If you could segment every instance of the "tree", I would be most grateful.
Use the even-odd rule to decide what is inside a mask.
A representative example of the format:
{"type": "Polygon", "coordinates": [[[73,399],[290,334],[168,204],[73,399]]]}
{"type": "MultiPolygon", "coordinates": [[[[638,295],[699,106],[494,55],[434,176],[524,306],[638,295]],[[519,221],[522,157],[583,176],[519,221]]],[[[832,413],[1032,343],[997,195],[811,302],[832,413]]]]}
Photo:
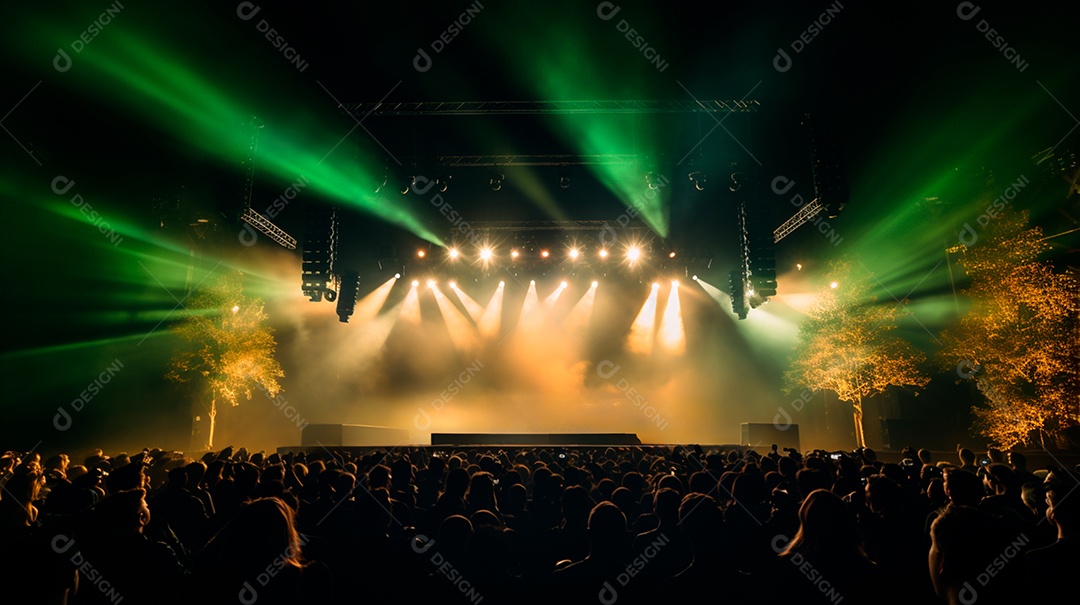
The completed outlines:
{"type": "Polygon", "coordinates": [[[849,263],[836,263],[831,272],[835,280],[818,294],[800,328],[796,354],[786,378],[790,387],[835,391],[839,400],[852,403],[857,446],[866,446],[863,422],[863,400],[885,391],[889,386],[923,388],[930,380],[918,369],[925,357],[900,338],[890,334],[896,329],[899,304],[878,304],[871,294],[871,274],[867,271],[856,272],[849,263]]]}
{"type": "Polygon", "coordinates": [[[212,449],[218,402],[237,406],[241,395],[251,400],[253,387],[258,387],[272,397],[282,390],[277,380],[285,375],[275,357],[276,342],[271,328],[265,325],[267,318],[260,299],[244,295],[239,274],[231,274],[194,296],[188,306],[188,316],[172,330],[184,341],[192,344],[194,348],[179,353],[171,361],[166,378],[178,382],[203,380],[211,393],[207,411],[210,422],[206,448],[212,449]]]}
{"type": "Polygon", "coordinates": [[[1052,264],[1038,259],[1049,247],[1040,229],[1027,227],[1027,213],[1009,212],[997,215],[971,245],[958,245],[948,251],[961,254],[961,262],[971,283],[965,291],[972,304],[964,316],[943,334],[942,364],[974,381],[985,400],[985,405],[974,407],[975,429],[1003,448],[1038,442],[1045,447],[1045,437],[1060,437],[1066,429],[1080,424],[1080,360],[1078,356],[1077,315],[1080,305],[1078,283],[1074,276],[1054,272],[1052,264]]]}

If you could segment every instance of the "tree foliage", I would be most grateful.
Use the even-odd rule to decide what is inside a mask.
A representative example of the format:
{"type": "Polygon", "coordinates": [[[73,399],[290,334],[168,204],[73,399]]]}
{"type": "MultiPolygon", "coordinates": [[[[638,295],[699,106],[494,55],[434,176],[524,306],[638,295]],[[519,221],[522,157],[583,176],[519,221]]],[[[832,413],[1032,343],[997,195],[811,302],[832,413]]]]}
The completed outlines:
{"type": "Polygon", "coordinates": [[[926,357],[894,334],[900,309],[898,304],[879,304],[872,295],[873,276],[866,270],[857,271],[850,263],[836,263],[831,270],[835,287],[825,287],[817,296],[800,328],[796,354],[785,379],[791,387],[835,391],[839,400],[852,403],[858,445],[866,446],[862,420],[864,399],[882,393],[890,386],[922,388],[930,381],[919,368],[926,357]]]}
{"type": "Polygon", "coordinates": [[[962,254],[961,263],[971,283],[965,292],[972,304],[960,321],[943,335],[942,363],[955,368],[962,377],[974,380],[986,403],[974,409],[977,430],[1003,448],[1045,441],[1080,422],[1080,360],[1078,354],[1077,314],[1080,309],[1080,290],[1075,276],[1055,273],[1051,264],[1038,259],[1049,247],[1039,227],[1028,228],[1026,213],[1010,212],[999,215],[989,223],[972,246],[959,245],[949,251],[962,254]]]}
{"type": "Polygon", "coordinates": [[[278,380],[285,375],[275,357],[276,343],[272,329],[266,325],[267,316],[261,299],[244,295],[239,274],[230,274],[193,296],[187,307],[188,316],[174,328],[173,332],[192,347],[178,353],[171,361],[166,378],[178,382],[203,381],[210,391],[211,401],[207,404],[212,426],[208,445],[212,445],[214,419],[218,402],[238,406],[241,396],[251,400],[254,387],[263,390],[272,397],[282,390],[278,380]]]}

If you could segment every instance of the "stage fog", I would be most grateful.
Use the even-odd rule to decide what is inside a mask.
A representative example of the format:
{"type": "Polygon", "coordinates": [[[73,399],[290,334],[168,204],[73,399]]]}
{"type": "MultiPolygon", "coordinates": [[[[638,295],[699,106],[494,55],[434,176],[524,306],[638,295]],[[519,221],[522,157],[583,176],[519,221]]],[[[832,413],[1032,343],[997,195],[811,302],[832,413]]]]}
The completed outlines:
{"type": "Polygon", "coordinates": [[[421,275],[362,277],[360,298],[348,323],[340,322],[332,302],[310,302],[299,292],[299,262],[284,252],[269,254],[250,293],[263,297],[278,343],[277,356],[285,371],[284,391],[274,399],[258,392],[239,406],[219,411],[216,442],[266,449],[300,443],[301,429],[306,424],[339,423],[383,426],[407,430],[409,444],[428,444],[432,432],[565,433],[636,433],[643,443],[739,443],[741,422],[773,422],[779,407],[790,398],[777,385],[782,368],[765,361],[790,346],[794,331],[775,326],[736,326],[727,297],[705,282],[713,276],[627,279],[553,271],[546,275],[500,271],[485,279],[458,282],[421,275]],[[755,341],[747,331],[760,329],[765,340],[755,341]]]}

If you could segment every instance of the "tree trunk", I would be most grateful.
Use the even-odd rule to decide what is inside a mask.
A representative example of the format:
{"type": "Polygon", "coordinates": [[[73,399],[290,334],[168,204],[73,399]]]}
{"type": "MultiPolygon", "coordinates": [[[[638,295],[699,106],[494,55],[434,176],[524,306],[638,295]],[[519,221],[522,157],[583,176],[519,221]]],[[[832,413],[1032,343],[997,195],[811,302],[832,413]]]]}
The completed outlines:
{"type": "Polygon", "coordinates": [[[864,448],[866,447],[865,436],[863,426],[863,409],[861,396],[857,401],[853,402],[853,412],[857,447],[864,448]]]}
{"type": "Polygon", "coordinates": [[[208,414],[209,420],[209,427],[206,447],[207,451],[213,450],[213,442],[216,420],[216,397],[211,402],[210,409],[208,414]]]}

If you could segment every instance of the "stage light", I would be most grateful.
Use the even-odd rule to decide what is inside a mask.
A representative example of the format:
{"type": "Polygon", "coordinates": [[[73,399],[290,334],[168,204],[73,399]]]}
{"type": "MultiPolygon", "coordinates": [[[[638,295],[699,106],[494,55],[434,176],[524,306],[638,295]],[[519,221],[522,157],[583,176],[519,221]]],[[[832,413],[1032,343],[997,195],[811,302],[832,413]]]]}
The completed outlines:
{"type": "Polygon", "coordinates": [[[450,281],[448,285],[451,289],[455,289],[457,288],[456,281],[450,281]]]}
{"type": "Polygon", "coordinates": [[[448,253],[449,257],[452,259],[457,259],[460,255],[459,251],[455,248],[451,248],[448,253]]]}
{"type": "Polygon", "coordinates": [[[419,286],[419,282],[418,280],[414,280],[411,282],[411,286],[414,287],[414,288],[419,286]]]}
{"type": "Polygon", "coordinates": [[[580,255],[580,251],[576,248],[572,248],[568,253],[570,258],[576,260],[580,255]]]}
{"type": "Polygon", "coordinates": [[[530,280],[530,286],[535,286],[535,280],[530,280]]]}
{"type": "Polygon", "coordinates": [[[566,281],[562,281],[559,287],[562,289],[566,289],[564,288],[568,287],[568,283],[566,281]]]}
{"type": "Polygon", "coordinates": [[[420,258],[425,258],[426,256],[426,251],[423,249],[419,249],[417,252],[417,257],[420,258]]]}
{"type": "Polygon", "coordinates": [[[675,251],[671,251],[668,256],[672,259],[676,257],[676,253],[675,251]]]}
{"type": "Polygon", "coordinates": [[[480,256],[481,260],[486,261],[492,260],[493,255],[493,251],[489,248],[485,247],[480,250],[480,256]]]}
{"type": "Polygon", "coordinates": [[[593,288],[598,287],[598,281],[595,281],[595,280],[591,282],[591,285],[593,288]]]}
{"type": "Polygon", "coordinates": [[[511,250],[510,255],[512,259],[516,259],[520,256],[520,252],[518,250],[514,249],[515,250],[511,250]]]}
{"type": "Polygon", "coordinates": [[[693,275],[691,280],[698,281],[698,278],[699,279],[697,275],[693,275]]]}
{"type": "Polygon", "coordinates": [[[796,266],[797,270],[801,270],[803,267],[804,266],[800,263],[797,263],[796,266]]]}
{"type": "Polygon", "coordinates": [[[233,306],[231,310],[234,314],[238,312],[240,308],[239,306],[233,306]]]}
{"type": "Polygon", "coordinates": [[[654,282],[652,285],[652,289],[656,291],[659,287],[659,283],[658,282],[654,282]]]}
{"type": "Polygon", "coordinates": [[[395,273],[394,277],[395,279],[399,279],[401,278],[401,274],[399,273],[395,273]]]}
{"type": "Polygon", "coordinates": [[[505,286],[505,282],[504,281],[500,281],[498,284],[498,285],[500,288],[505,286]]]}
{"type": "Polygon", "coordinates": [[[679,285],[679,284],[678,280],[672,280],[671,284],[672,286],[677,288],[679,285]]]}
{"type": "Polygon", "coordinates": [[[436,284],[435,280],[431,279],[427,280],[427,285],[429,288],[434,289],[436,285],[436,284]]]}
{"type": "Polygon", "coordinates": [[[631,246],[627,252],[626,257],[630,262],[634,262],[640,259],[641,255],[641,250],[635,246],[631,246]]]}
{"type": "Polygon", "coordinates": [[[541,251],[540,256],[543,258],[547,258],[550,256],[550,252],[546,249],[541,251]]]}
{"type": "Polygon", "coordinates": [[[830,288],[834,289],[838,288],[838,284],[839,285],[837,281],[832,281],[830,284],[830,288]]]}
{"type": "Polygon", "coordinates": [[[601,259],[605,259],[607,258],[609,254],[607,250],[605,249],[601,249],[598,254],[601,259]]]}

